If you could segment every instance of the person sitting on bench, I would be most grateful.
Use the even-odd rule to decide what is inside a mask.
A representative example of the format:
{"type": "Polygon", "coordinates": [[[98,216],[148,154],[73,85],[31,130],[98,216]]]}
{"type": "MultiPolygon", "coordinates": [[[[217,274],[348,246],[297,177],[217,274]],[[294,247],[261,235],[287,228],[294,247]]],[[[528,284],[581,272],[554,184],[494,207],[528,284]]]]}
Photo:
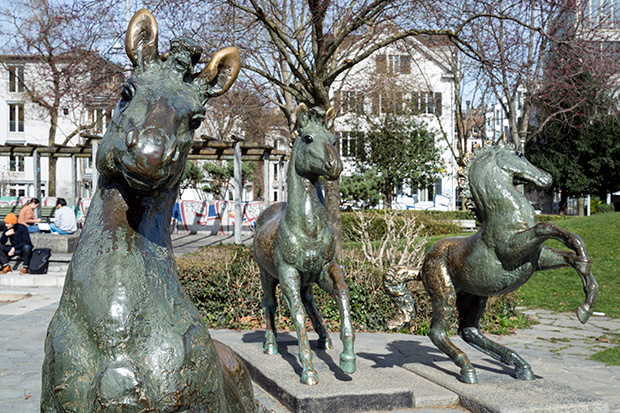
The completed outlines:
{"type": "Polygon", "coordinates": [[[63,198],[57,198],[56,208],[54,222],[50,224],[50,231],[53,233],[68,235],[73,234],[77,229],[77,223],[75,214],[73,210],[67,206],[66,200],[63,198]]]}
{"type": "Polygon", "coordinates": [[[12,271],[9,262],[12,256],[21,256],[23,261],[23,266],[19,274],[27,274],[33,247],[30,238],[28,230],[26,226],[17,223],[17,216],[13,213],[9,213],[4,219],[5,225],[5,229],[0,237],[0,264],[2,267],[0,274],[6,274],[12,271]],[[10,245],[5,245],[7,241],[10,241],[10,245]]]}

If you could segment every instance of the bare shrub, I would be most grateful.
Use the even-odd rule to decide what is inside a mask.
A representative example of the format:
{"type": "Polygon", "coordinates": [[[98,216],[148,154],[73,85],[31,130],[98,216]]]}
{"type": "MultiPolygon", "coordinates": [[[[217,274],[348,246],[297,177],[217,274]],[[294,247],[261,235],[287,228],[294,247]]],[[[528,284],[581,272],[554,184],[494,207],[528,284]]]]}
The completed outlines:
{"type": "Polygon", "coordinates": [[[401,214],[394,210],[385,210],[381,215],[375,211],[371,213],[365,212],[356,212],[353,230],[361,241],[364,258],[375,267],[383,268],[393,265],[407,265],[418,268],[423,258],[423,250],[427,239],[422,234],[423,225],[417,222],[416,216],[412,214],[401,214]],[[375,239],[370,235],[374,232],[372,229],[376,223],[375,221],[382,221],[386,227],[381,239],[375,239]]]}

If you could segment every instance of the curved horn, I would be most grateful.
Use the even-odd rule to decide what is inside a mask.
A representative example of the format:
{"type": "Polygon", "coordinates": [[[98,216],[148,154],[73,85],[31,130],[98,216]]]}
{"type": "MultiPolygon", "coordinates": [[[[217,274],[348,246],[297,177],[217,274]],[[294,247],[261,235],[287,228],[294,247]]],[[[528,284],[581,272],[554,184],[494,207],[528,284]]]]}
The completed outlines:
{"type": "Polygon", "coordinates": [[[135,68],[136,67],[153,61],[158,58],[158,28],[157,23],[153,15],[147,10],[143,8],[136,12],[132,18],[127,29],[125,44],[126,53],[135,68]]]}
{"type": "Polygon", "coordinates": [[[327,111],[324,117],[323,122],[325,126],[328,130],[332,129],[335,118],[335,112],[332,106],[327,111]]]}
{"type": "Polygon", "coordinates": [[[297,108],[296,115],[296,123],[295,128],[296,130],[302,127],[308,122],[309,118],[309,110],[307,106],[303,103],[300,103],[297,108]]]}
{"type": "Polygon", "coordinates": [[[207,84],[205,93],[210,97],[218,96],[226,92],[232,85],[235,81],[237,77],[241,67],[240,55],[238,51],[235,47],[228,47],[216,53],[208,64],[200,73],[197,77],[207,84]]]}

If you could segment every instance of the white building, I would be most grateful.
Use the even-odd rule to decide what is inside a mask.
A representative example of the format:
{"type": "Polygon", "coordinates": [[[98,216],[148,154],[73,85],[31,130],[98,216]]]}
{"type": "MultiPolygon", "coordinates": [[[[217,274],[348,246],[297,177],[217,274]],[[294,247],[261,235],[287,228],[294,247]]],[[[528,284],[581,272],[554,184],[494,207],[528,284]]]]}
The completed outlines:
{"type": "Polygon", "coordinates": [[[408,206],[415,202],[415,209],[426,209],[433,206],[433,193],[450,198],[450,209],[455,209],[456,187],[457,183],[455,163],[448,148],[448,142],[454,146],[455,127],[454,100],[454,77],[447,65],[443,63],[450,54],[450,46],[446,42],[426,39],[409,38],[393,44],[374,53],[337,80],[332,87],[334,101],[341,103],[335,124],[336,131],[341,137],[341,155],[345,164],[344,175],[353,173],[352,159],[359,148],[356,140],[364,130],[352,130],[352,124],[359,125],[360,121],[352,122],[362,110],[366,113],[378,115],[394,109],[394,105],[401,106],[407,101],[413,102],[420,114],[416,116],[436,132],[436,145],[443,149],[442,159],[445,168],[441,178],[437,180],[433,188],[403,188],[403,192],[412,198],[408,206]]]}
{"type": "MultiPolygon", "coordinates": [[[[45,64],[30,56],[1,55],[0,63],[0,146],[26,146],[30,145],[49,146],[50,116],[48,111],[29,97],[28,89],[43,96],[49,93],[45,64]]],[[[114,105],[116,100],[96,96],[91,92],[81,91],[85,80],[77,76],[73,79],[76,95],[83,94],[80,99],[66,95],[61,96],[54,145],[76,146],[82,142],[77,127],[92,126],[86,131],[96,136],[102,135],[110,113],[109,107],[114,105]]],[[[0,196],[6,197],[35,196],[34,180],[35,174],[32,156],[0,156],[0,196]]],[[[56,196],[66,198],[69,202],[73,201],[72,161],[70,157],[58,157],[56,183],[56,196]]],[[[90,183],[92,168],[92,159],[80,158],[77,162],[77,184],[80,189],[78,197],[90,197],[90,183]]],[[[107,76],[96,76],[101,88],[111,90],[121,82],[116,66],[98,57],[99,63],[97,69],[107,76]]],[[[49,179],[48,172],[49,157],[42,156],[40,166],[41,188],[41,197],[47,196],[49,179]]]]}

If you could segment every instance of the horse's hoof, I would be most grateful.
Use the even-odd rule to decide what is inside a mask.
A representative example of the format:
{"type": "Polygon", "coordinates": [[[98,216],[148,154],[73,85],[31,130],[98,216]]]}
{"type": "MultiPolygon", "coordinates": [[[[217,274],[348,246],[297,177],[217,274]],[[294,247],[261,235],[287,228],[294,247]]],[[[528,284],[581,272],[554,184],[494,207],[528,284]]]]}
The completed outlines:
{"type": "Polygon", "coordinates": [[[320,349],[327,350],[331,350],[334,348],[332,342],[331,338],[328,337],[324,339],[319,338],[317,342],[317,347],[320,349]]]}
{"type": "Polygon", "coordinates": [[[310,385],[314,385],[318,384],[318,375],[316,371],[311,369],[310,369],[303,372],[300,380],[302,384],[310,385]]]}
{"type": "Polygon", "coordinates": [[[526,364],[526,365],[521,366],[517,366],[515,369],[515,375],[517,379],[529,381],[534,380],[535,378],[534,374],[530,366],[526,364]]]}
{"type": "Polygon", "coordinates": [[[587,322],[592,314],[593,308],[587,304],[583,304],[579,305],[576,312],[578,318],[581,323],[583,324],[587,323],[587,322]]]}
{"type": "Polygon", "coordinates": [[[465,367],[461,369],[461,370],[459,378],[460,381],[467,384],[477,384],[478,382],[477,376],[475,370],[472,368],[465,368],[465,367]]]}
{"type": "Polygon", "coordinates": [[[266,354],[273,355],[277,354],[278,352],[277,344],[273,343],[265,343],[263,352],[266,354]]]}
{"type": "Polygon", "coordinates": [[[344,353],[341,353],[340,358],[340,367],[345,373],[350,374],[354,373],[356,370],[356,359],[354,355],[352,356],[348,355],[344,353]]]}

